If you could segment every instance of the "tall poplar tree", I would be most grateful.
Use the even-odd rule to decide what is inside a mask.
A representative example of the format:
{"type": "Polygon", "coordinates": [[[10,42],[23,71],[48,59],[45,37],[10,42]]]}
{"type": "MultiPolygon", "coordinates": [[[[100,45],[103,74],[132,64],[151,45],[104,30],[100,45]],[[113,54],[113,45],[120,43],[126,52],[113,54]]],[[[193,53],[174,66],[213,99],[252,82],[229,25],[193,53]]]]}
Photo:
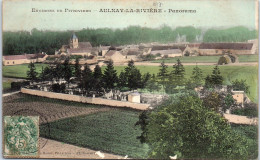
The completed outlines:
{"type": "Polygon", "coordinates": [[[37,74],[36,69],[34,63],[31,62],[28,66],[29,70],[28,72],[27,70],[27,77],[31,82],[35,82],[37,79],[38,72],[37,74]]]}
{"type": "Polygon", "coordinates": [[[96,65],[94,69],[93,78],[94,78],[93,81],[93,89],[97,92],[101,92],[103,85],[103,76],[102,71],[99,65],[96,65]]]}
{"type": "Polygon", "coordinates": [[[167,71],[168,66],[164,64],[166,63],[163,61],[160,66],[160,69],[158,74],[157,75],[157,76],[159,80],[159,83],[161,86],[162,84],[164,91],[167,83],[167,80],[169,75],[168,74],[168,69],[167,71]]]}
{"type": "Polygon", "coordinates": [[[185,83],[185,79],[184,74],[185,76],[185,70],[180,60],[178,59],[176,64],[173,67],[173,71],[171,73],[171,80],[173,85],[179,86],[183,86],[185,83]]]}

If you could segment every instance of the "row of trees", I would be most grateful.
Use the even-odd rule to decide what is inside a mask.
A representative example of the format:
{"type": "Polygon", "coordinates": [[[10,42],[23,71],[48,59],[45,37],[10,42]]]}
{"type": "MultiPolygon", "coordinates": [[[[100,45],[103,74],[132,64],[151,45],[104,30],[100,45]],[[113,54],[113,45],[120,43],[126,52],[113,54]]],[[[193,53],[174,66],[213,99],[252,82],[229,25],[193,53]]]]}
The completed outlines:
{"type": "Polygon", "coordinates": [[[89,65],[85,63],[83,71],[81,68],[81,66],[79,63],[79,59],[76,59],[75,65],[73,66],[69,64],[69,57],[62,63],[58,63],[55,65],[51,65],[41,69],[42,71],[39,76],[33,63],[28,64],[29,70],[27,73],[27,77],[33,82],[38,81],[48,81],[64,79],[68,85],[72,82],[74,76],[74,81],[78,84],[79,88],[85,92],[83,93],[89,93],[90,91],[94,91],[100,93],[106,90],[108,91],[112,89],[120,89],[118,90],[127,89],[134,90],[140,88],[145,88],[147,84],[151,77],[152,76],[148,73],[142,75],[139,69],[138,70],[134,64],[134,61],[129,61],[128,65],[118,76],[117,72],[114,68],[113,61],[108,61],[108,62],[103,74],[101,67],[98,65],[95,66],[94,71],[91,70],[89,65]]]}
{"type": "Polygon", "coordinates": [[[194,67],[190,79],[185,78],[185,69],[180,60],[178,59],[176,64],[173,66],[173,70],[170,72],[168,71],[168,67],[163,61],[160,66],[159,72],[157,75],[157,80],[158,84],[160,84],[167,93],[172,93],[176,88],[184,86],[188,89],[195,89],[193,88],[203,85],[205,82],[205,86],[209,88],[216,86],[222,85],[223,81],[223,77],[222,77],[218,66],[215,66],[213,70],[211,75],[209,75],[205,78],[203,77],[203,73],[201,69],[198,66],[194,67]]]}
{"type": "MultiPolygon", "coordinates": [[[[150,42],[155,42],[155,41],[163,43],[170,42],[174,42],[178,36],[182,36],[185,35],[187,42],[197,42],[196,37],[201,34],[201,29],[190,26],[184,27],[178,27],[174,29],[168,26],[163,26],[157,29],[135,26],[131,26],[124,29],[117,29],[115,30],[106,28],[94,29],[83,29],[76,32],[76,34],[81,42],[88,41],[94,46],[105,45],[113,45],[136,44],[150,42]]],[[[48,54],[53,54],[64,44],[68,44],[72,31],[41,31],[34,29],[30,32],[23,31],[15,32],[3,32],[3,55],[12,55],[25,53],[29,54],[30,53],[46,52],[48,54]]],[[[215,30],[211,29],[207,30],[204,35],[203,42],[239,42],[246,41],[250,39],[254,39],[257,37],[257,33],[255,30],[251,31],[244,27],[235,27],[227,29],[219,30],[215,30]]]]}
{"type": "MultiPolygon", "coordinates": [[[[223,82],[223,78],[220,71],[219,67],[215,66],[213,70],[211,75],[207,75],[204,79],[202,70],[197,66],[193,68],[192,74],[189,79],[185,77],[185,69],[180,60],[178,59],[171,72],[168,71],[168,67],[163,61],[160,66],[159,72],[155,76],[155,74],[152,75],[148,72],[142,75],[139,69],[136,68],[133,61],[129,61],[128,66],[122,71],[118,75],[116,70],[114,69],[113,62],[109,61],[103,73],[99,65],[96,65],[93,72],[91,70],[89,65],[87,64],[84,65],[84,70],[81,70],[81,66],[79,63],[79,59],[76,59],[76,62],[74,66],[69,64],[69,59],[67,58],[62,65],[60,62],[55,65],[48,66],[44,68],[39,76],[33,63],[30,63],[28,67],[30,68],[27,74],[28,79],[35,81],[39,80],[44,81],[48,80],[49,81],[54,80],[65,79],[69,85],[71,81],[74,76],[79,83],[79,87],[84,90],[88,91],[93,90],[99,92],[103,91],[103,89],[109,90],[113,89],[126,90],[134,90],[139,88],[143,89],[144,88],[148,89],[150,92],[159,91],[162,89],[167,93],[173,93],[177,92],[181,89],[193,89],[204,84],[206,88],[213,88],[217,86],[221,86],[223,82]]],[[[231,87],[235,90],[242,90],[249,94],[249,86],[247,85],[245,80],[234,80],[231,87]]]]}

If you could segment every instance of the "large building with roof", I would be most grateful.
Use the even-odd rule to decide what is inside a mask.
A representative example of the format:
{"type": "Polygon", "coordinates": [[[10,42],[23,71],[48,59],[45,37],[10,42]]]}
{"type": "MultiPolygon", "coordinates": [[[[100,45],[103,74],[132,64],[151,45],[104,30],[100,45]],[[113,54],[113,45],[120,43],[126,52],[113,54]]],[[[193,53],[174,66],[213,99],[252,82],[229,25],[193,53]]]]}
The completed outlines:
{"type": "Polygon", "coordinates": [[[75,33],[73,33],[70,39],[69,45],[62,45],[62,46],[58,52],[55,54],[64,55],[76,55],[87,56],[91,56],[92,48],[92,46],[90,42],[79,42],[78,38],[75,33]]]}
{"type": "Polygon", "coordinates": [[[17,55],[13,55],[3,56],[3,64],[4,66],[9,65],[13,65],[24,64],[33,62],[33,63],[37,62],[41,62],[45,61],[48,56],[46,53],[39,53],[37,54],[27,54],[17,55]]]}
{"type": "Polygon", "coordinates": [[[198,50],[200,55],[222,55],[226,53],[230,53],[234,54],[241,55],[255,54],[257,50],[257,46],[252,43],[201,43],[199,46],[198,50]]]}
{"type": "Polygon", "coordinates": [[[123,55],[120,51],[114,50],[110,50],[106,53],[105,57],[105,61],[107,61],[111,60],[116,63],[119,62],[125,62],[126,60],[125,55],[123,55]]]}

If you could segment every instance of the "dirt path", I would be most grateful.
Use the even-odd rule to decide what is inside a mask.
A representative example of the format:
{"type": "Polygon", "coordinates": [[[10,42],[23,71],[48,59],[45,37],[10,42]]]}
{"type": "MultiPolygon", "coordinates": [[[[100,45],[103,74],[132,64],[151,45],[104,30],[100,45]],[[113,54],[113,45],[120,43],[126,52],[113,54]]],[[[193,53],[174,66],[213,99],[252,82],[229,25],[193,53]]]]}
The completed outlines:
{"type": "MultiPolygon", "coordinates": [[[[258,64],[258,62],[244,62],[242,63],[234,63],[226,65],[224,66],[257,66],[258,64]]],[[[135,62],[135,65],[144,66],[160,66],[160,63],[155,63],[148,61],[146,62],[135,62]]],[[[182,64],[187,66],[192,65],[217,65],[217,63],[182,63],[182,64]]],[[[118,66],[127,66],[128,63],[116,63],[113,65],[118,66]]],[[[165,63],[165,65],[173,65],[176,63],[165,63]]]]}
{"type": "Polygon", "coordinates": [[[224,117],[231,123],[240,124],[253,125],[257,125],[258,123],[258,118],[249,118],[246,116],[242,116],[230,114],[224,114],[224,117]]]}
{"type": "Polygon", "coordinates": [[[97,151],[86,148],[76,146],[60,142],[44,138],[40,138],[40,141],[46,141],[46,143],[44,147],[42,148],[41,144],[40,147],[40,157],[38,158],[52,158],[50,159],[57,158],[62,158],[71,159],[69,158],[86,159],[123,159],[124,157],[116,155],[105,153],[101,152],[98,156],[97,151]]]}
{"type": "Polygon", "coordinates": [[[2,77],[2,82],[17,82],[24,81],[27,79],[16,78],[2,77]]]}
{"type": "Polygon", "coordinates": [[[16,94],[20,93],[20,91],[15,91],[17,92],[5,93],[7,94],[2,94],[2,97],[10,96],[16,94]]]}

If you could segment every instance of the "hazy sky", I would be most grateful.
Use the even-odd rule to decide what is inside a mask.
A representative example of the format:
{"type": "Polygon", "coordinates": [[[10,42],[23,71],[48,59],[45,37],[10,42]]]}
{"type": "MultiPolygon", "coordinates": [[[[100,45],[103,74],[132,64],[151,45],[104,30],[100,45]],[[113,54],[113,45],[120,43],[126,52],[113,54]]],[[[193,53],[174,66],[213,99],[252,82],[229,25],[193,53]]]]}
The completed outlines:
{"type": "Polygon", "coordinates": [[[84,28],[102,28],[106,27],[111,28],[123,28],[132,25],[136,25],[155,28],[165,24],[172,27],[183,26],[188,26],[203,27],[207,28],[212,27],[216,28],[220,27],[245,26],[252,29],[256,27],[256,0],[170,0],[164,0],[160,1],[156,0],[144,1],[141,2],[136,0],[121,1],[117,0],[99,0],[95,1],[85,0],[79,0],[77,1],[69,0],[7,0],[3,4],[3,30],[30,30],[34,28],[41,30],[76,30],[84,28]],[[162,9],[162,13],[111,13],[98,12],[102,9],[151,9],[162,9]],[[196,13],[169,13],[169,9],[176,10],[196,10],[196,13]],[[65,12],[65,9],[90,10],[92,12],[79,12],[75,13],[71,12],[65,12]],[[53,10],[56,12],[32,12],[32,8],[48,10],[53,10]],[[57,10],[62,10],[63,12],[57,12],[57,10]],[[161,7],[158,6],[159,2],[161,3],[161,7]]]}

